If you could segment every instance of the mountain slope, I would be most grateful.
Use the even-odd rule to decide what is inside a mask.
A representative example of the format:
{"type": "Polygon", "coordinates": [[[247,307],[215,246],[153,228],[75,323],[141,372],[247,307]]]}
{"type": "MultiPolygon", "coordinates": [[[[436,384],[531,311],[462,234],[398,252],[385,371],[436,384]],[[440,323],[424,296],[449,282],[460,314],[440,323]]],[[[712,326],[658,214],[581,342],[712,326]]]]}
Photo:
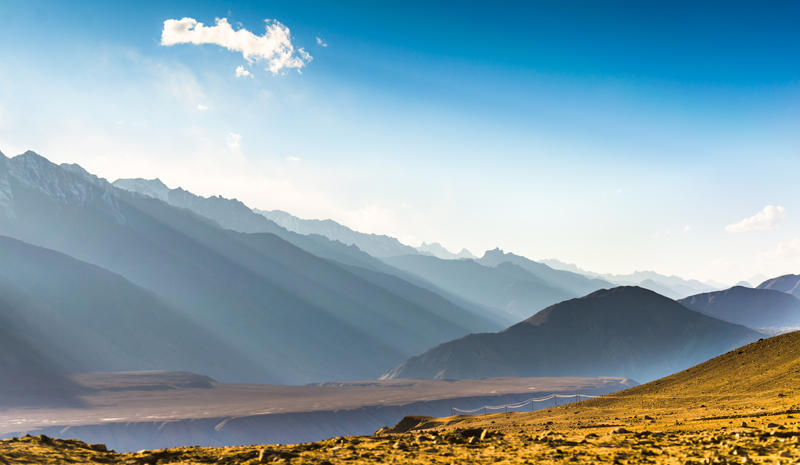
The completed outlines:
{"type": "Polygon", "coordinates": [[[158,179],[148,180],[138,179],[121,179],[114,181],[113,186],[159,199],[171,205],[189,209],[219,222],[223,227],[241,232],[271,232],[294,242],[282,234],[283,230],[302,236],[316,235],[347,245],[355,245],[361,250],[373,257],[381,257],[417,253],[414,248],[400,243],[397,239],[383,235],[368,234],[357,232],[331,220],[304,220],[279,210],[269,211],[250,209],[237,200],[223,198],[219,196],[204,198],[180,188],[170,189],[158,179]]]}
{"type": "Polygon", "coordinates": [[[512,253],[505,253],[498,248],[485,252],[484,256],[476,261],[484,266],[494,267],[504,262],[509,262],[519,266],[535,275],[551,287],[558,288],[576,296],[582,296],[600,289],[612,287],[611,284],[600,279],[592,279],[572,272],[560,270],[555,270],[544,264],[533,261],[521,256],[516,255],[512,253]]]}
{"type": "Polygon", "coordinates": [[[792,275],[790,274],[767,280],[758,285],[756,289],[769,289],[787,293],[794,295],[796,297],[800,298],[800,275],[792,275]]]}
{"type": "Polygon", "coordinates": [[[721,320],[743,325],[752,328],[767,328],[800,327],[800,300],[790,294],[775,290],[765,289],[754,289],[741,286],[737,286],[727,290],[696,295],[677,301],[686,307],[721,320]]]}
{"type": "Polygon", "coordinates": [[[432,256],[418,255],[395,256],[383,259],[392,266],[414,273],[445,290],[484,305],[507,312],[515,317],[517,321],[528,317],[551,304],[575,297],[575,295],[547,285],[544,281],[518,266],[506,263],[494,268],[481,265],[472,260],[444,260],[432,256]]]}
{"type": "Polygon", "coordinates": [[[47,342],[47,349],[41,351],[49,358],[59,361],[59,366],[68,371],[130,371],[187,369],[222,378],[245,377],[249,372],[253,378],[259,378],[257,365],[181,314],[161,298],[104,269],[80,261],[60,253],[34,246],[0,235],[0,285],[2,289],[2,317],[20,333],[47,342]]]}
{"type": "Polygon", "coordinates": [[[725,322],[700,314],[654,292],[636,287],[620,287],[609,290],[601,290],[579,299],[574,299],[549,307],[527,320],[498,333],[475,334],[437,346],[386,373],[384,378],[462,378],[473,379],[504,376],[624,376],[644,382],[676,372],[759,338],[760,334],[747,328],[725,322]]]}
{"type": "Polygon", "coordinates": [[[11,208],[0,219],[0,233],[43,247],[50,248],[119,274],[133,283],[166,299],[174,308],[258,364],[258,371],[219,380],[236,381],[302,383],[317,381],[373,378],[413,354],[449,339],[496,326],[464,310],[440,301],[428,300],[427,308],[354,274],[339,263],[317,257],[272,234],[245,234],[221,228],[218,223],[186,209],[175,208],[157,199],[119,189],[73,165],[58,166],[29,151],[13,159],[0,159],[0,187],[11,208]],[[435,312],[429,306],[442,304],[435,312]]]}

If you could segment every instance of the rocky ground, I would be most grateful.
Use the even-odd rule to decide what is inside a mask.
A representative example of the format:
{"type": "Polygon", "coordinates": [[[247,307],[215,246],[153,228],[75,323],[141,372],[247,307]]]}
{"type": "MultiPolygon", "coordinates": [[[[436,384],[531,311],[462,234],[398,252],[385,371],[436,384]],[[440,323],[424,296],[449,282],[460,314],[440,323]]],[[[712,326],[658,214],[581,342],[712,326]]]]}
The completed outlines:
{"type": "Polygon", "coordinates": [[[72,440],[51,439],[46,437],[28,437],[0,441],[0,464],[64,464],[68,463],[129,464],[202,464],[215,463],[238,464],[272,463],[317,464],[356,463],[473,463],[477,464],[532,463],[612,463],[616,464],[765,463],[796,463],[800,460],[799,430],[775,425],[767,429],[738,427],[725,430],[659,432],[643,430],[634,432],[618,427],[605,434],[572,432],[560,433],[550,431],[540,435],[521,433],[493,433],[489,430],[475,429],[455,429],[444,432],[430,431],[423,434],[392,434],[383,436],[338,438],[316,443],[287,446],[262,446],[215,448],[183,448],[125,454],[117,454],[101,445],[90,445],[72,440]]]}

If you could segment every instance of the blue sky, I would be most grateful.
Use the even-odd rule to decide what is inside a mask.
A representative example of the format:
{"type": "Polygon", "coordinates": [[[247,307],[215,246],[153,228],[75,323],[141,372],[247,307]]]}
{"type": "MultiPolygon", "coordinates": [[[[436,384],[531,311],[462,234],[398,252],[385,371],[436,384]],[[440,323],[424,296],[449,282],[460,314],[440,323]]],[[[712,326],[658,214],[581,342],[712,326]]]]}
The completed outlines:
{"type": "Polygon", "coordinates": [[[200,194],[234,197],[260,209],[281,209],[304,218],[330,218],[361,231],[393,235],[410,244],[437,241],[455,251],[465,246],[477,254],[496,246],[536,259],[555,258],[599,272],[625,273],[645,269],[731,283],[760,274],[800,273],[800,226],[797,187],[800,110],[800,7],[796,2],[770,2],[768,9],[755,2],[438,2],[107,2],[0,2],[0,150],[10,157],[30,148],[54,161],[78,163],[104,178],[153,177],[200,194]],[[186,18],[214,27],[216,17],[258,36],[265,34],[265,20],[275,20],[290,30],[294,57],[303,49],[312,58],[301,67],[268,72],[266,60],[248,62],[242,53],[217,44],[160,44],[165,21],[186,18]],[[752,217],[748,225],[731,232],[726,227],[752,217]],[[235,76],[238,66],[252,75],[235,76]]]}

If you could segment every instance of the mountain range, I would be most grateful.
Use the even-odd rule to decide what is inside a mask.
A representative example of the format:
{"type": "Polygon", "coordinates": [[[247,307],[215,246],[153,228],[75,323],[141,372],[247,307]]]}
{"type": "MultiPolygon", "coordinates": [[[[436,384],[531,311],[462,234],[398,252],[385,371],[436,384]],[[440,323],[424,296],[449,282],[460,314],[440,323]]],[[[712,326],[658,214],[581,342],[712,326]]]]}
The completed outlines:
{"type": "Polygon", "coordinates": [[[390,237],[359,233],[332,221],[302,220],[284,212],[254,210],[235,199],[199,196],[182,189],[170,189],[159,180],[123,179],[110,183],[73,164],[56,165],[31,151],[10,159],[0,154],[0,316],[9,346],[1,368],[28,380],[51,379],[54,386],[67,381],[64,372],[166,370],[198,372],[222,381],[290,384],[390,377],[583,376],[623,376],[645,381],[709,358],[759,335],[750,329],[798,326],[800,276],[789,275],[764,282],[755,289],[740,287],[719,291],[707,284],[650,272],[600,276],[560,269],[494,248],[478,259],[466,250],[454,255],[436,242],[414,249],[390,237]],[[617,287],[622,278],[640,282],[638,287],[617,287]]]}
{"type": "MultiPolygon", "coordinates": [[[[321,251],[341,258],[342,262],[314,255],[271,233],[244,233],[222,228],[218,222],[184,208],[176,208],[161,200],[120,189],[74,165],[56,165],[31,151],[11,159],[0,157],[0,234],[43,248],[56,251],[115,274],[154,295],[180,315],[254,363],[253,368],[231,362],[232,375],[220,376],[221,381],[300,383],[317,381],[373,378],[413,354],[441,342],[471,333],[502,328],[487,318],[464,309],[433,292],[371,268],[367,262],[387,266],[359,250],[318,236],[321,251]]],[[[102,308],[86,306],[97,313],[94,317],[102,319],[102,308]]],[[[299,236],[295,239],[314,240],[312,236],[299,236]]]]}
{"type": "Polygon", "coordinates": [[[528,319],[498,333],[474,334],[440,345],[412,358],[383,375],[384,379],[405,378],[468,379],[509,376],[537,377],[542,376],[622,376],[644,382],[677,372],[762,337],[758,332],[704,315],[656,293],[639,287],[618,287],[608,290],[600,290],[584,297],[565,301],[547,308],[528,319]]]}

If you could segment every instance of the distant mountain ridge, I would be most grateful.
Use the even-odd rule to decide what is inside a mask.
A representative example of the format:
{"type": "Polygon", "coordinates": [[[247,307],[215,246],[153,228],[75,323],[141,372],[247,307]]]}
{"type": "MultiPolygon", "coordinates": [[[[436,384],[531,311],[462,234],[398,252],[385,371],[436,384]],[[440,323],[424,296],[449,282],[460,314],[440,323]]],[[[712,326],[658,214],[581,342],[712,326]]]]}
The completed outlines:
{"type": "Polygon", "coordinates": [[[464,248],[458,253],[451,252],[437,242],[435,242],[428,244],[423,242],[416,250],[424,254],[430,254],[442,259],[476,259],[478,258],[465,248],[464,248]]]}
{"type": "Polygon", "coordinates": [[[800,298],[800,275],[793,275],[785,275],[767,280],[758,285],[756,289],[768,289],[775,290],[793,295],[796,297],[800,298]]]}
{"type": "Polygon", "coordinates": [[[321,258],[271,233],[242,233],[220,227],[220,223],[189,209],[174,207],[156,198],[120,189],[74,165],[56,165],[31,151],[10,159],[0,156],[0,185],[3,207],[0,217],[0,233],[35,246],[50,249],[117,274],[164,299],[182,315],[198,323],[205,330],[256,363],[256,369],[243,369],[222,381],[301,383],[320,381],[373,378],[414,353],[455,337],[499,326],[444,299],[438,294],[377,271],[388,266],[357,249],[317,236],[303,236],[288,232],[256,213],[240,217],[235,210],[244,205],[218,198],[194,206],[199,210],[206,207],[222,221],[255,218],[310,248],[318,244],[322,253],[339,256],[342,262],[321,258]],[[358,267],[357,274],[349,266],[358,267]]]}
{"type": "Polygon", "coordinates": [[[726,290],[701,294],[678,300],[678,302],[691,309],[722,320],[752,328],[800,328],[800,300],[788,293],[769,289],[756,289],[740,286],[736,286],[726,290]]]}
{"type": "Polygon", "coordinates": [[[617,285],[626,286],[635,285],[653,290],[671,298],[682,298],[702,292],[716,291],[727,287],[722,284],[708,281],[704,283],[693,279],[687,280],[677,276],[667,276],[651,271],[639,271],[626,275],[618,275],[607,273],[598,273],[584,270],[573,264],[569,264],[553,259],[547,259],[539,261],[555,269],[573,272],[592,278],[600,278],[617,285]]]}
{"type": "Polygon", "coordinates": [[[577,296],[569,291],[554,287],[544,280],[530,272],[509,262],[505,262],[496,267],[485,266],[473,260],[447,260],[425,255],[407,255],[403,256],[383,258],[386,263],[401,269],[413,273],[447,291],[508,314],[515,321],[521,321],[549,305],[577,296]]]}
{"type": "Polygon", "coordinates": [[[644,382],[674,373],[758,339],[761,334],[747,328],[722,321],[691,310],[672,300],[651,291],[637,287],[618,287],[608,290],[601,290],[581,298],[565,301],[547,308],[527,320],[498,333],[474,334],[437,346],[384,374],[383,378],[475,379],[506,376],[595,376],[601,373],[605,376],[623,376],[644,382]]]}

